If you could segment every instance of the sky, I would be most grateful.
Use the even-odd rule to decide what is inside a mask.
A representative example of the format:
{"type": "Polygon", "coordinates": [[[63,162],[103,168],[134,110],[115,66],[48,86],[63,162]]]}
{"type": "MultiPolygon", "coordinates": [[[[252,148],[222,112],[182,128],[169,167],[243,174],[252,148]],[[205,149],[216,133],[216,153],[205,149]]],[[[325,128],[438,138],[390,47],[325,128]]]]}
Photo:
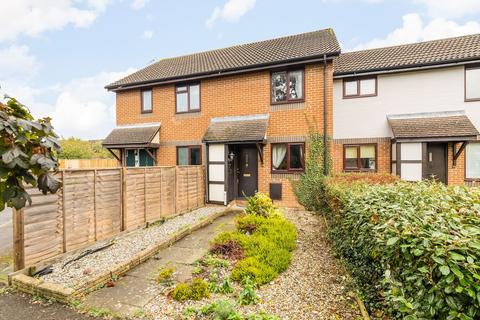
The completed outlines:
{"type": "Polygon", "coordinates": [[[105,137],[115,125],[115,94],[105,90],[104,86],[159,59],[163,58],[322,29],[329,27],[334,29],[343,51],[349,51],[436,39],[480,32],[480,0],[289,0],[50,0],[0,0],[2,19],[0,30],[0,94],[13,96],[26,105],[36,117],[51,117],[57,133],[62,137],[77,137],[85,139],[100,139],[105,137]]]}

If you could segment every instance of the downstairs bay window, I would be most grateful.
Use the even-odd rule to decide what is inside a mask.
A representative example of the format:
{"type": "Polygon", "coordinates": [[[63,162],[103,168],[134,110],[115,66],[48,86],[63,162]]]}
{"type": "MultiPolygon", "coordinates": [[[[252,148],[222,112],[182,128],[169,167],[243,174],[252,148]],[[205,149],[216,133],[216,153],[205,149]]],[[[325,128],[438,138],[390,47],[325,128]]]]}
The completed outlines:
{"type": "Polygon", "coordinates": [[[344,171],[376,171],[376,144],[366,144],[364,145],[344,145],[344,171]]]}
{"type": "Polygon", "coordinates": [[[465,174],[465,178],[468,180],[480,180],[480,143],[468,143],[466,147],[466,155],[465,153],[466,158],[465,165],[466,163],[465,174]]]}
{"type": "Polygon", "coordinates": [[[277,143],[271,145],[271,158],[272,172],[277,173],[300,172],[304,172],[304,159],[305,147],[304,143],[277,143]]]}

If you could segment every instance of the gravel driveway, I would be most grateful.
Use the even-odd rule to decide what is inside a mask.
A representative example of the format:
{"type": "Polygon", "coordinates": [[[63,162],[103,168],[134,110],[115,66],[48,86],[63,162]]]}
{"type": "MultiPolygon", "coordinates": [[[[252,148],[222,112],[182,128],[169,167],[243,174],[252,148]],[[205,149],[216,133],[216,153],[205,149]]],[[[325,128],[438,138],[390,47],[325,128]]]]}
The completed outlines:
{"type": "Polygon", "coordinates": [[[11,252],[12,248],[12,211],[10,208],[6,208],[4,211],[0,212],[0,256],[6,255],[11,252]]]}

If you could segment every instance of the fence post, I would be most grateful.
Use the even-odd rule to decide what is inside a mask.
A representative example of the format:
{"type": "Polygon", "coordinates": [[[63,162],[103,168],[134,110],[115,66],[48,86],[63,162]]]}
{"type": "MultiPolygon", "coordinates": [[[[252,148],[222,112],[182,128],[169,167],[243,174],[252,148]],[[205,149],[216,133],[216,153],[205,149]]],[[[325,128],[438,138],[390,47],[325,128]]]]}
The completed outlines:
{"type": "Polygon", "coordinates": [[[96,187],[97,175],[97,171],[95,168],[93,171],[94,175],[93,180],[93,194],[94,218],[94,239],[96,242],[98,237],[97,230],[97,222],[96,195],[96,187]]]}
{"type": "Polygon", "coordinates": [[[25,265],[24,239],[24,209],[18,209],[20,210],[12,209],[13,221],[13,239],[14,261],[14,271],[16,271],[24,269],[25,265]]]}
{"type": "Polygon", "coordinates": [[[144,202],[144,221],[146,225],[147,223],[147,190],[146,186],[147,174],[147,169],[148,168],[144,167],[144,202]]]}
{"type": "Polygon", "coordinates": [[[62,242],[62,250],[64,254],[67,250],[67,246],[66,227],[66,206],[65,179],[65,170],[61,170],[62,181],[62,185],[61,189],[62,195],[62,242]]]}
{"type": "Polygon", "coordinates": [[[126,228],[127,206],[126,203],[126,168],[122,166],[121,171],[121,231],[124,231],[126,228]]]}

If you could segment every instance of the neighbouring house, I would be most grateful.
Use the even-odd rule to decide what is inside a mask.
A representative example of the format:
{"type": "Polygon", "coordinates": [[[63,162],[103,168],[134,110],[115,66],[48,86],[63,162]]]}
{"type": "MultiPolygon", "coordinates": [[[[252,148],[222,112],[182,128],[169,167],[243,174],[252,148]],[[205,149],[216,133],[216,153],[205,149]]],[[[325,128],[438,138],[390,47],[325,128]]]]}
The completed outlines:
{"type": "Polygon", "coordinates": [[[402,179],[413,181],[431,178],[450,184],[470,183],[480,179],[480,144],[477,140],[480,126],[480,34],[376,49],[342,53],[334,63],[333,113],[334,171],[367,171],[398,174],[402,179]]]}
{"type": "Polygon", "coordinates": [[[208,202],[225,204],[233,200],[253,195],[257,191],[268,193],[281,206],[297,206],[290,181],[297,179],[304,170],[305,142],[310,130],[333,135],[332,93],[333,83],[333,59],[339,55],[340,47],[332,29],[318,31],[161,60],[105,87],[116,93],[116,112],[117,126],[103,142],[104,146],[113,151],[124,166],[179,165],[206,165],[206,198],[208,202]]]}

